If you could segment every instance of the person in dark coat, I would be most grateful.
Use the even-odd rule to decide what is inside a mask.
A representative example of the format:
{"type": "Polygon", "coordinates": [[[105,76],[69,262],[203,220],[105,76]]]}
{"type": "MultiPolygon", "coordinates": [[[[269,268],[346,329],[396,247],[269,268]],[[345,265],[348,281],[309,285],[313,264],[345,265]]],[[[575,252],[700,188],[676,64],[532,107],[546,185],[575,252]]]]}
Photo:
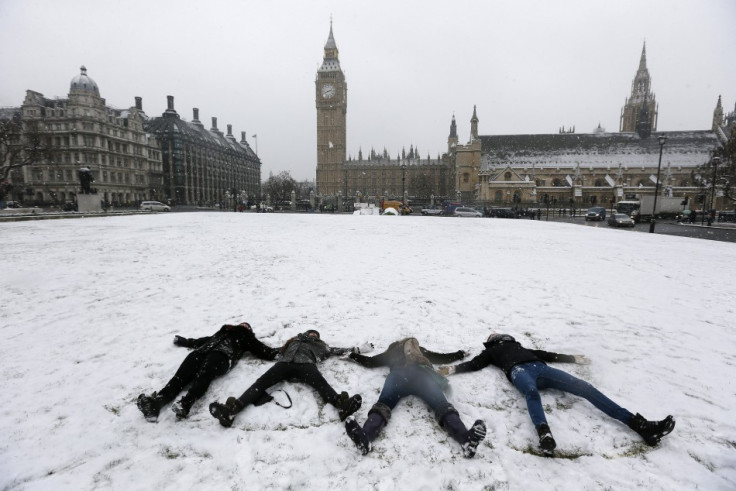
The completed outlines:
{"type": "Polygon", "coordinates": [[[176,397],[187,385],[191,384],[186,395],[172,405],[172,409],[179,419],[187,417],[194,402],[204,395],[212,381],[217,377],[226,374],[246,352],[250,352],[257,357],[264,360],[274,360],[279,351],[266,345],[256,338],[249,323],[245,322],[238,325],[224,325],[213,335],[200,338],[186,338],[176,335],[174,339],[174,345],[194,349],[184,360],[174,376],[163,389],[150,395],[140,394],[136,404],[149,422],[156,422],[161,408],[176,397]]]}
{"type": "Polygon", "coordinates": [[[660,421],[648,421],[639,414],[633,414],[607,397],[590,384],[561,370],[548,366],[546,362],[589,364],[588,358],[583,355],[569,355],[525,348],[511,336],[507,334],[492,333],[484,344],[485,350],[469,361],[453,366],[441,366],[439,372],[446,375],[480,370],[489,365],[493,365],[501,369],[509,380],[525,397],[529,414],[538,434],[540,447],[546,454],[551,455],[557,446],[549,428],[541,401],[539,390],[549,388],[561,390],[584,398],[607,415],[622,422],[639,434],[649,446],[653,446],[674,429],[675,421],[671,415],[660,421]]]}
{"type": "Polygon", "coordinates": [[[323,377],[316,365],[330,356],[341,355],[351,352],[370,351],[372,345],[368,344],[361,347],[347,348],[332,348],[320,339],[320,333],[315,330],[309,330],[288,340],[281,349],[276,363],[260,377],[239,397],[229,397],[224,404],[217,402],[210,403],[209,411],[224,427],[232,426],[235,416],[249,405],[258,405],[262,398],[267,396],[266,389],[284,380],[292,380],[306,384],[315,389],[324,401],[336,406],[341,422],[360,408],[363,398],[358,394],[350,396],[344,391],[338,394],[323,377]]]}
{"type": "Polygon", "coordinates": [[[484,421],[477,420],[469,430],[462,422],[456,409],[447,400],[443,392],[449,385],[446,379],[434,370],[433,363],[446,363],[462,359],[466,354],[462,351],[444,354],[432,352],[420,346],[416,338],[407,338],[391,344],[384,353],[372,357],[368,357],[355,353],[350,354],[349,358],[368,368],[388,366],[390,370],[378,400],[368,413],[368,417],[362,428],[353,417],[348,418],[345,425],[347,434],[364,456],[371,450],[371,443],[390,419],[393,408],[404,397],[414,395],[426,402],[434,412],[439,423],[462,447],[465,457],[472,458],[475,454],[479,443],[485,438],[486,428],[484,421]]]}

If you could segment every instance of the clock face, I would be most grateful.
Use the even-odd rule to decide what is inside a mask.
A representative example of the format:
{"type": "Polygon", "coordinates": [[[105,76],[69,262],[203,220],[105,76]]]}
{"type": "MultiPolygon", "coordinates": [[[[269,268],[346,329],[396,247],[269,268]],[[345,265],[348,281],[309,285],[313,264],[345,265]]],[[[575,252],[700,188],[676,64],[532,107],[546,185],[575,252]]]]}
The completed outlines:
{"type": "Polygon", "coordinates": [[[333,84],[326,84],[322,86],[322,88],[321,93],[323,98],[328,99],[332,98],[336,93],[336,90],[333,84]]]}

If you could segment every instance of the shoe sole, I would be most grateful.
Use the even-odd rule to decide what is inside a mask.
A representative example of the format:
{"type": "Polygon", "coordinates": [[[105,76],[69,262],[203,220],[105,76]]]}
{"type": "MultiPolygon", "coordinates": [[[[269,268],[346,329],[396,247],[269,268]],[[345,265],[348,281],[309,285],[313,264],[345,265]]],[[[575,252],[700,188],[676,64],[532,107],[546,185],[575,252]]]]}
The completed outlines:
{"type": "Polygon", "coordinates": [[[227,419],[222,408],[218,405],[212,404],[209,408],[210,414],[219,421],[222,426],[227,427],[231,427],[233,420],[231,419],[227,419]]]}

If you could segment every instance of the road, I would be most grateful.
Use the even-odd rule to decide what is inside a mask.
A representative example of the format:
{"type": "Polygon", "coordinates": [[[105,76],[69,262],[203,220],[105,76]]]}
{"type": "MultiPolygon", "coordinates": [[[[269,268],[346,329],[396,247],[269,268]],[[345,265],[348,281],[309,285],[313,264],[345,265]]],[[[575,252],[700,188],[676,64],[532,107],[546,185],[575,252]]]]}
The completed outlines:
{"type": "MultiPolygon", "coordinates": [[[[700,223],[692,224],[677,223],[675,220],[658,220],[655,226],[655,234],[672,235],[695,238],[728,242],[736,242],[736,224],[732,223],[714,223],[713,226],[701,225],[700,223]]],[[[567,222],[590,227],[609,227],[606,222],[585,221],[582,217],[570,218],[572,217],[550,217],[549,221],[567,222]]],[[[650,223],[641,223],[636,225],[634,229],[619,229],[623,233],[649,233],[650,223]]],[[[543,215],[542,220],[545,219],[543,215]]]]}

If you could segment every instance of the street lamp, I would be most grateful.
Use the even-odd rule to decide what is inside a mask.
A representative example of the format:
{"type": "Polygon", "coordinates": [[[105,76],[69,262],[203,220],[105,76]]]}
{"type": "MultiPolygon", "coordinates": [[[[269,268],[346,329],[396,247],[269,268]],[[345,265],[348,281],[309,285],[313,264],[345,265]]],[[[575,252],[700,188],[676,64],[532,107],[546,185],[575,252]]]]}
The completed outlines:
{"type": "Polygon", "coordinates": [[[663,147],[667,140],[667,136],[663,134],[659,135],[658,140],[660,147],[658,166],[657,173],[657,177],[655,185],[655,192],[653,204],[652,217],[650,222],[650,226],[649,233],[653,233],[655,229],[655,224],[656,222],[655,217],[659,186],[662,155],[663,147]]]}
{"type": "Polygon", "coordinates": [[[720,157],[712,157],[713,170],[712,187],[710,212],[711,214],[708,221],[709,225],[713,222],[712,221],[715,209],[715,193],[716,181],[717,167],[720,162],[720,157]]]}
{"type": "Polygon", "coordinates": [[[405,204],[405,186],[406,168],[407,168],[406,164],[402,164],[401,166],[402,172],[402,204],[405,204]]]}

